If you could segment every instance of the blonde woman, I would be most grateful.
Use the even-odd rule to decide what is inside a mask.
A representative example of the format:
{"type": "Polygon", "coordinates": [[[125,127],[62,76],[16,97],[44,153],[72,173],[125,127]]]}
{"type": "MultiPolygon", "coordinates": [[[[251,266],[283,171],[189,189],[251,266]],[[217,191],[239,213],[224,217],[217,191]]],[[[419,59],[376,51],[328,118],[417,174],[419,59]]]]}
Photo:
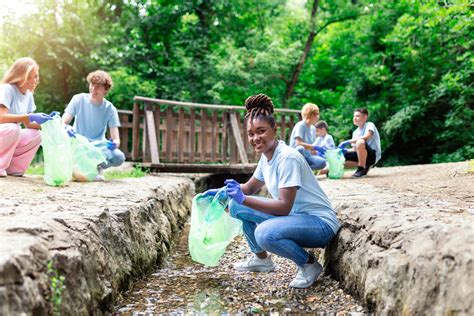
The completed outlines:
{"type": "Polygon", "coordinates": [[[25,57],[17,60],[13,63],[4,76],[0,85],[0,177],[5,177],[9,175],[22,176],[30,164],[41,143],[41,137],[38,129],[41,124],[51,119],[49,115],[42,113],[33,113],[37,107],[34,102],[33,93],[39,81],[39,66],[33,59],[25,57]],[[25,128],[20,127],[21,122],[25,128]]]}

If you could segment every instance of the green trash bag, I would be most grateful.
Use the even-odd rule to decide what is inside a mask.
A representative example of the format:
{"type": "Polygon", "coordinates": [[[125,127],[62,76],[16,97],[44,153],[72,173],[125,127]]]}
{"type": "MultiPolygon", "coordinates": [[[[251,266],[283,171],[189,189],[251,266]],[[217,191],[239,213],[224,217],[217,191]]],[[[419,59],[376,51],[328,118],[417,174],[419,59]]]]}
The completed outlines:
{"type": "Polygon", "coordinates": [[[97,166],[101,163],[106,161],[106,157],[100,149],[95,146],[85,137],[76,133],[75,137],[71,138],[72,149],[73,159],[73,176],[74,180],[81,182],[93,181],[98,173],[97,166]]]}
{"type": "Polygon", "coordinates": [[[41,125],[41,131],[44,160],[44,180],[46,184],[53,186],[58,186],[62,185],[71,179],[72,175],[73,162],[70,138],[62,125],[59,113],[55,113],[52,119],[41,125]]]}
{"type": "Polygon", "coordinates": [[[345,159],[344,154],[343,154],[341,149],[331,149],[326,151],[326,158],[329,168],[329,175],[328,173],[329,178],[334,179],[341,179],[344,174],[344,167],[345,159]]]}
{"type": "Polygon", "coordinates": [[[192,259],[207,266],[216,266],[224,253],[227,246],[232,240],[236,236],[242,233],[242,221],[231,217],[225,210],[229,199],[225,193],[221,189],[215,197],[204,197],[200,194],[196,195],[192,202],[191,224],[188,242],[189,249],[192,259]]]}

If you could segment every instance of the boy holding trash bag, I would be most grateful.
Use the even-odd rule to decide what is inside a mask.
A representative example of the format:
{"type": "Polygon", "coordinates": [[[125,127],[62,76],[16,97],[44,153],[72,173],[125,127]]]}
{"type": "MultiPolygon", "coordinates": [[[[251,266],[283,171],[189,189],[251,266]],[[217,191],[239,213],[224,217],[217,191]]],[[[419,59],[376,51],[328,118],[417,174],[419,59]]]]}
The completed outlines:
{"type": "Polygon", "coordinates": [[[62,117],[63,123],[70,137],[74,137],[76,133],[84,136],[97,147],[101,149],[107,161],[98,165],[98,174],[95,181],[104,181],[103,170],[113,166],[119,166],[124,162],[125,158],[124,153],[117,148],[120,146],[120,139],[118,127],[120,127],[120,123],[117,110],[112,103],[105,99],[106,94],[109,92],[113,85],[110,75],[104,71],[98,70],[91,73],[86,77],[89,84],[89,93],[83,93],[73,96],[62,117]],[[111,139],[107,140],[105,137],[107,126],[109,129],[111,139]],[[74,118],[74,124],[72,128],[69,124],[74,118]]]}

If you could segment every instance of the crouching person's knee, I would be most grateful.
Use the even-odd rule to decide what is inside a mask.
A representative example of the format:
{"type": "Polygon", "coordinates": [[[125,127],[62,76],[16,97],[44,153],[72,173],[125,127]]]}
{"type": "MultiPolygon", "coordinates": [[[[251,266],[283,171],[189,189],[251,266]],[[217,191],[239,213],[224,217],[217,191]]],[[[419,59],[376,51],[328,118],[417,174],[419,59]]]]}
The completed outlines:
{"type": "Polygon", "coordinates": [[[259,225],[258,225],[255,231],[255,238],[259,246],[263,249],[270,251],[272,250],[272,246],[275,242],[275,236],[273,230],[270,225],[266,225],[266,222],[263,222],[259,225]]]}
{"type": "Polygon", "coordinates": [[[240,219],[239,216],[239,206],[242,206],[236,202],[235,201],[234,199],[231,199],[228,205],[228,208],[231,216],[235,218],[240,219]]]}
{"type": "Polygon", "coordinates": [[[123,152],[117,149],[116,148],[113,152],[112,158],[110,162],[110,165],[116,167],[116,166],[120,166],[125,160],[125,156],[123,152]]]}
{"type": "Polygon", "coordinates": [[[294,148],[303,155],[304,155],[305,151],[305,148],[303,146],[299,145],[294,148]]]}

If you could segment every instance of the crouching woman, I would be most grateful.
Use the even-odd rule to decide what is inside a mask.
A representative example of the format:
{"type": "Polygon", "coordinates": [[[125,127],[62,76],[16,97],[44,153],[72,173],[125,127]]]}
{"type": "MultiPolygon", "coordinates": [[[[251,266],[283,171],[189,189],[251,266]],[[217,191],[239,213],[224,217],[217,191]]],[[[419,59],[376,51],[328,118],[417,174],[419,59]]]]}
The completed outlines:
{"type": "Polygon", "coordinates": [[[25,57],[19,59],[13,63],[4,76],[0,88],[0,177],[6,177],[7,175],[22,176],[29,166],[41,143],[41,137],[38,130],[41,124],[51,119],[49,115],[42,113],[33,113],[36,109],[33,94],[39,80],[39,68],[37,64],[33,59],[25,57]],[[20,124],[21,122],[25,128],[21,128],[20,124]]]}
{"type": "MultiPolygon", "coordinates": [[[[273,115],[273,104],[270,98],[263,94],[248,97],[245,104],[247,110],[248,138],[256,153],[262,154],[257,167],[249,181],[241,184],[232,179],[226,180],[227,192],[232,198],[229,209],[232,216],[242,220],[244,233],[252,254],[247,260],[234,264],[234,268],[239,271],[267,272],[276,269],[270,253],[290,259],[298,266],[298,273],[289,285],[296,288],[306,288],[311,286],[322,272],[322,267],[313,255],[307,252],[304,248],[324,248],[336,234],[340,226],[330,202],[318,183],[304,157],[295,149],[276,139],[276,124],[273,115]],[[272,198],[250,196],[259,190],[265,184],[272,198]]],[[[208,190],[204,195],[214,195],[217,190],[208,190]]]]}

